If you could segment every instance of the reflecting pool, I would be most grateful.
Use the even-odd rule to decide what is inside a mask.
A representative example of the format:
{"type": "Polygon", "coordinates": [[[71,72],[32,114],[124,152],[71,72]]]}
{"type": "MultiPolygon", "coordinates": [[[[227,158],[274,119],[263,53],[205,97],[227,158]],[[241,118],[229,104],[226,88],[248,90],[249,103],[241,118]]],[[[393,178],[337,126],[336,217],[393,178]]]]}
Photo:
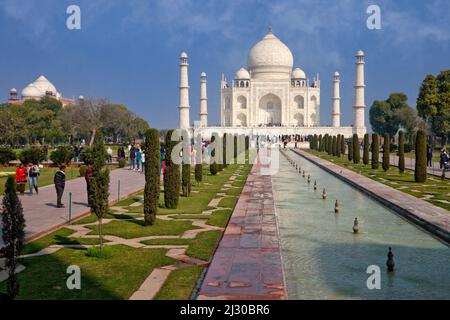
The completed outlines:
{"type": "Polygon", "coordinates": [[[280,170],[272,179],[274,196],[279,226],[286,283],[289,299],[450,299],[450,248],[395,213],[364,194],[291,151],[285,153],[306,171],[305,179],[292,167],[284,156],[280,153],[280,170]],[[366,271],[370,265],[378,265],[381,270],[381,289],[369,290],[366,283],[370,275],[366,271]],[[392,247],[396,266],[394,273],[388,273],[386,266],[388,247],[392,247]],[[352,230],[355,217],[359,220],[360,234],[354,234],[352,230]],[[340,212],[335,215],[334,206],[336,198],[339,202],[340,212]],[[322,200],[322,189],[326,188],[327,198],[322,200]],[[307,182],[308,173],[311,175],[311,183],[307,182]],[[314,190],[314,181],[317,181],[317,191],[314,190]]]}

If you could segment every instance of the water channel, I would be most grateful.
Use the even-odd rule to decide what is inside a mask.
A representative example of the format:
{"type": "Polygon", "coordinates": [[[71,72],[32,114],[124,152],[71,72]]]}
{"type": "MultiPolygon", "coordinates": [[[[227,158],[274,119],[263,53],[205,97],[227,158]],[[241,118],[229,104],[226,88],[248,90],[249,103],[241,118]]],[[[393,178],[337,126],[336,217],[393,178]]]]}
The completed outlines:
{"type": "Polygon", "coordinates": [[[275,202],[279,226],[286,283],[289,299],[450,299],[450,248],[430,235],[379,203],[300,156],[291,151],[285,153],[306,172],[305,179],[292,167],[284,156],[280,153],[280,169],[272,179],[275,202]],[[381,270],[381,289],[368,289],[366,282],[370,274],[366,273],[369,265],[378,265],[381,270]],[[388,247],[392,247],[396,266],[393,273],[387,273],[386,263],[388,247]],[[360,233],[354,234],[352,228],[355,217],[359,219],[360,233]],[[340,211],[337,215],[334,211],[335,199],[339,199],[340,211]],[[322,200],[322,188],[326,188],[327,198],[322,200]],[[307,175],[311,174],[311,183],[307,182],[307,175]],[[317,191],[313,188],[315,179],[318,186],[317,191]]]}

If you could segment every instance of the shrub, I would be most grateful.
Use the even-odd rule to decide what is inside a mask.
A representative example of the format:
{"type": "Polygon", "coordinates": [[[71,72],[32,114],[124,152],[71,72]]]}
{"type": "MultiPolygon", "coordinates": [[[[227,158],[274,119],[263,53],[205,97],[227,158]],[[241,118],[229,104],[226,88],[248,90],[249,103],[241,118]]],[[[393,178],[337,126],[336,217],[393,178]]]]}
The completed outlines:
{"type": "Polygon", "coordinates": [[[405,153],[409,153],[413,151],[414,149],[414,148],[413,144],[407,143],[405,143],[404,146],[404,151],[405,153]]]}
{"type": "Polygon", "coordinates": [[[403,173],[405,170],[405,164],[404,145],[404,135],[403,131],[400,131],[399,134],[399,144],[398,148],[399,154],[399,159],[398,166],[400,173],[403,173]]]}
{"type": "Polygon", "coordinates": [[[171,138],[173,130],[169,130],[166,135],[165,144],[166,148],[165,152],[165,156],[166,168],[164,172],[164,203],[166,208],[173,209],[177,208],[179,200],[180,190],[180,172],[179,165],[174,163],[171,158],[172,149],[175,147],[178,142],[176,141],[172,141],[171,138]]]}
{"type": "Polygon", "coordinates": [[[37,164],[44,160],[45,159],[45,155],[44,154],[40,149],[36,148],[29,148],[23,150],[20,155],[20,160],[25,166],[29,163],[37,164]]]}
{"type": "Polygon", "coordinates": [[[364,137],[364,144],[363,157],[363,161],[364,165],[368,165],[369,163],[369,134],[365,134],[364,137]]]}
{"type": "Polygon", "coordinates": [[[87,169],[87,166],[85,165],[81,165],[79,168],[79,173],[80,177],[84,177],[87,169]]]}
{"type": "Polygon", "coordinates": [[[389,134],[386,133],[384,136],[383,154],[383,158],[382,167],[384,171],[388,171],[390,167],[390,138],[389,134]]]}
{"type": "Polygon", "coordinates": [[[199,163],[195,165],[195,179],[198,185],[202,180],[203,170],[203,169],[202,165],[203,164],[199,163]]]}
{"type": "Polygon", "coordinates": [[[378,134],[374,133],[373,135],[372,133],[372,141],[371,150],[372,154],[371,165],[372,169],[376,170],[377,169],[379,168],[379,138],[378,134]]]}
{"type": "Polygon", "coordinates": [[[145,142],[144,146],[145,160],[145,178],[144,201],[144,221],[145,225],[153,225],[156,219],[157,210],[159,202],[160,192],[160,143],[158,130],[153,128],[147,130],[145,134],[145,142]]]}
{"type": "Polygon", "coordinates": [[[416,158],[415,165],[415,181],[422,183],[426,181],[427,177],[427,168],[426,163],[427,165],[426,148],[426,136],[424,130],[419,130],[416,135],[415,154],[416,158]]]}
{"type": "Polygon", "coordinates": [[[359,164],[360,162],[360,150],[359,139],[357,134],[354,134],[353,137],[353,144],[352,142],[353,148],[353,161],[355,164],[359,164]]]}
{"type": "Polygon", "coordinates": [[[80,160],[86,165],[93,165],[94,161],[94,157],[93,148],[89,147],[86,147],[80,155],[80,160]]]}
{"type": "Polygon", "coordinates": [[[51,152],[50,156],[50,160],[57,166],[66,165],[70,163],[74,155],[73,150],[71,147],[65,146],[59,146],[55,151],[51,152]]]}
{"type": "Polygon", "coordinates": [[[16,159],[16,155],[14,151],[10,148],[2,147],[0,149],[0,165],[8,165],[9,162],[14,160],[16,159]]]}
{"type": "Polygon", "coordinates": [[[119,160],[118,165],[119,168],[124,168],[126,165],[126,159],[123,158],[119,160]]]}

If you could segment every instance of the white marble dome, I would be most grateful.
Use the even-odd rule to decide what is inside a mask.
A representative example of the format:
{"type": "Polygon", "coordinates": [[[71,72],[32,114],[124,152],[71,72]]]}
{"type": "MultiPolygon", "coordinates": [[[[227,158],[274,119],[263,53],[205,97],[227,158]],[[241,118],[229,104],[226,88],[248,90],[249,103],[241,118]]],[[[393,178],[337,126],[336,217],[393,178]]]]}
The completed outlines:
{"type": "Polygon", "coordinates": [[[306,75],[304,71],[301,69],[299,68],[297,68],[293,70],[292,74],[292,78],[295,79],[306,79],[306,75]]]}
{"type": "Polygon", "coordinates": [[[45,95],[46,92],[52,92],[54,96],[55,95],[58,93],[55,87],[48,79],[41,75],[40,77],[33,82],[33,85],[36,87],[45,95]]]}
{"type": "Polygon", "coordinates": [[[288,78],[290,77],[293,65],[293,55],[289,48],[271,32],[269,31],[263,39],[259,42],[250,50],[248,58],[248,67],[252,74],[252,78],[278,79],[283,78],[288,78]]]}
{"type": "Polygon", "coordinates": [[[244,68],[240,68],[236,73],[235,75],[235,79],[250,79],[250,75],[248,71],[244,68]]]}
{"type": "Polygon", "coordinates": [[[32,83],[30,84],[22,90],[21,94],[23,98],[28,99],[32,99],[41,98],[43,95],[41,91],[32,83]]]}

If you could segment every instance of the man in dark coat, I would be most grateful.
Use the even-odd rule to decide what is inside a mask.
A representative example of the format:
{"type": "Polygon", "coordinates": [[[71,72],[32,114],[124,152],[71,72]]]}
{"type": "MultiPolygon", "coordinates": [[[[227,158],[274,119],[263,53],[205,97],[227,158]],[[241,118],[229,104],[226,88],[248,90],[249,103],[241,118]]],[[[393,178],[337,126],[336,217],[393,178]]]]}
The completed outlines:
{"type": "Polygon", "coordinates": [[[65,168],[66,168],[63,164],[55,174],[54,178],[54,182],[57,196],[57,208],[64,208],[64,206],[62,203],[62,197],[64,192],[65,184],[65,168]]]}

